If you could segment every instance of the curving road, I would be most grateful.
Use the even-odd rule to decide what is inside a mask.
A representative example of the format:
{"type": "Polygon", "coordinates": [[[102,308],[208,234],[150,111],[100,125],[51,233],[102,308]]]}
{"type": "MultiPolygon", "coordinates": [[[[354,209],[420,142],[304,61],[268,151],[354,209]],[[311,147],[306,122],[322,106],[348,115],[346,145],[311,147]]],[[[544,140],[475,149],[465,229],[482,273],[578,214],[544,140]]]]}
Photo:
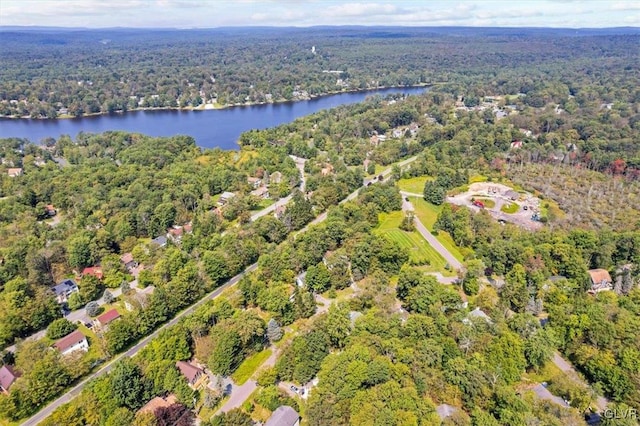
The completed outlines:
{"type": "MultiPolygon", "coordinates": [[[[86,378],[69,390],[63,395],[46,406],[33,416],[21,424],[24,426],[34,426],[45,419],[56,409],[62,405],[70,401],[81,392],[88,382],[111,371],[115,363],[124,357],[133,357],[163,330],[174,325],[182,318],[192,313],[199,307],[205,303],[219,296],[223,291],[237,283],[244,275],[253,271],[257,268],[257,262],[248,267],[241,273],[237,275],[193,305],[181,312],[175,317],[167,323],[160,327],[155,332],[141,340],[124,353],[117,356],[111,361],[99,370],[86,378]]],[[[367,186],[372,180],[365,180],[362,187],[352,193],[339,203],[341,204],[356,198],[361,188],[367,186]]],[[[325,220],[327,216],[326,212],[321,214],[312,221],[310,225],[319,223],[325,220]]],[[[398,163],[400,167],[416,160],[416,156],[398,163]]],[[[385,177],[391,174],[391,167],[380,173],[385,177]]],[[[298,232],[299,233],[304,232],[309,226],[309,225],[298,232]]]]}

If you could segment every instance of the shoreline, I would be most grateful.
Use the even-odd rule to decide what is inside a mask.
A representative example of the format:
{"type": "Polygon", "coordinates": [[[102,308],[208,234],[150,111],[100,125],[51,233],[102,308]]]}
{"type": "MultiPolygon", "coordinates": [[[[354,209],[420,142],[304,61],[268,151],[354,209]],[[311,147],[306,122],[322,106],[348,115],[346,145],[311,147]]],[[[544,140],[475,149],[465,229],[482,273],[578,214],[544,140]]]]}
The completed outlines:
{"type": "Polygon", "coordinates": [[[193,107],[140,107],[123,111],[88,113],[78,116],[66,115],[61,115],[55,118],[41,117],[36,118],[13,116],[0,116],[0,119],[17,120],[60,120],[77,119],[117,114],[122,115],[132,112],[145,111],[203,111],[218,110],[239,107],[244,107],[274,104],[291,103],[311,100],[323,97],[349,93],[373,92],[382,90],[393,89],[428,88],[443,83],[424,83],[424,84],[401,86],[382,86],[374,88],[344,90],[329,92],[317,95],[310,95],[307,99],[289,100],[283,99],[270,102],[256,102],[232,104],[213,104],[212,108],[207,108],[203,106],[193,107]]]}

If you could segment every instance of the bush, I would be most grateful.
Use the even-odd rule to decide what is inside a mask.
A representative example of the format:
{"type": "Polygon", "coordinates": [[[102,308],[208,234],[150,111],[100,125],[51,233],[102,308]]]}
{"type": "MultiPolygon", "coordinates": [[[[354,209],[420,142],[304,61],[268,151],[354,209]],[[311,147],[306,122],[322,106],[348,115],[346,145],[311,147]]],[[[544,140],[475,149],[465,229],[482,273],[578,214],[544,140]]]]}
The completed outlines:
{"type": "Polygon", "coordinates": [[[475,278],[471,278],[473,279],[465,279],[462,284],[463,290],[467,295],[475,295],[478,293],[479,289],[479,284],[477,279],[475,278]]]}
{"type": "Polygon", "coordinates": [[[115,301],[115,298],[112,293],[111,293],[107,290],[105,290],[103,296],[104,302],[108,304],[109,304],[115,301]]]}
{"type": "Polygon", "coordinates": [[[47,328],[46,332],[46,336],[50,339],[55,340],[64,337],[72,332],[77,329],[77,325],[69,321],[65,318],[61,318],[52,322],[47,328]]]}
{"type": "Polygon", "coordinates": [[[79,292],[73,292],[69,297],[67,301],[67,304],[70,310],[76,310],[81,308],[85,303],[85,302],[79,292]]]}

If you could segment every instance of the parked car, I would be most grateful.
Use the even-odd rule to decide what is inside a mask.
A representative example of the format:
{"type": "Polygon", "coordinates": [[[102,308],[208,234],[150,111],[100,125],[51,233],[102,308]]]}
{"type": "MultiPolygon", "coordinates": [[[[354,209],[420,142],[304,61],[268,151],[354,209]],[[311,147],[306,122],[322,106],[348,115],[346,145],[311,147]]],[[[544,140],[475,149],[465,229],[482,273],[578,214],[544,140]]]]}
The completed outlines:
{"type": "Polygon", "coordinates": [[[296,386],[292,385],[290,386],[290,390],[294,392],[294,393],[298,393],[299,391],[299,390],[296,386]]]}

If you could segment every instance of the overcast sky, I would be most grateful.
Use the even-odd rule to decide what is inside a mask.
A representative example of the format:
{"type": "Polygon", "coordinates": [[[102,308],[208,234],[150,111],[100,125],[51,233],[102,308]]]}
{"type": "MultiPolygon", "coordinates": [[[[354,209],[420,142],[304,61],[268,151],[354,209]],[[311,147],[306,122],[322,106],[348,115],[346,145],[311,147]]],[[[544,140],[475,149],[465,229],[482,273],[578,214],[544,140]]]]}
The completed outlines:
{"type": "Polygon", "coordinates": [[[393,0],[380,1],[288,0],[0,0],[0,25],[26,25],[80,27],[148,27],[207,28],[225,26],[299,26],[326,25],[400,25],[423,26],[487,26],[590,27],[640,26],[640,0],[539,0],[521,1],[469,0],[465,1],[393,0]]]}

